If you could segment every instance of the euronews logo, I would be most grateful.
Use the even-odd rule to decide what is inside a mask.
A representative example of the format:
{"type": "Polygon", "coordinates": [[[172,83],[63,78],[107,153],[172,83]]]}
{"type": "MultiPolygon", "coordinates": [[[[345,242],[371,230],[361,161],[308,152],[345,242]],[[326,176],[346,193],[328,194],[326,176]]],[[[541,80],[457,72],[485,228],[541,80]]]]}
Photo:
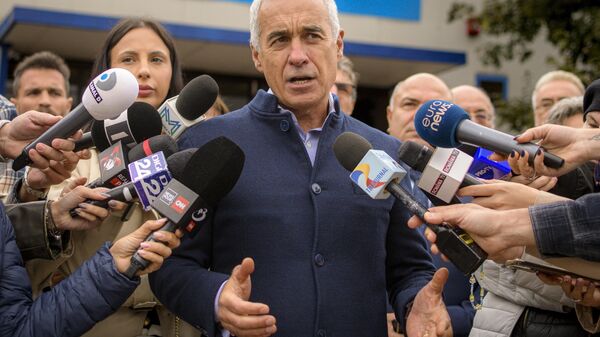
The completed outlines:
{"type": "Polygon", "coordinates": [[[442,101],[436,100],[431,102],[427,109],[425,116],[422,120],[422,125],[426,128],[430,128],[431,130],[436,132],[439,131],[439,126],[444,116],[450,107],[454,104],[442,101]]]}

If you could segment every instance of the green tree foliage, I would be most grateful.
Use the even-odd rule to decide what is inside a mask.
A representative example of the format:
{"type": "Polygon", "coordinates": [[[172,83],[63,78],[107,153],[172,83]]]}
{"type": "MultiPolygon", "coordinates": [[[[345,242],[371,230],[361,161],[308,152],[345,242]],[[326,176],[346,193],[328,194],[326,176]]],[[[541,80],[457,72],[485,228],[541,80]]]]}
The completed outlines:
{"type": "Polygon", "coordinates": [[[499,66],[506,60],[516,60],[523,62],[536,55],[532,47],[532,42],[542,31],[549,43],[556,47],[560,56],[546,60],[558,68],[576,73],[587,83],[600,76],[600,16],[600,1],[596,0],[485,0],[479,11],[475,12],[475,7],[471,4],[460,2],[454,2],[448,14],[449,23],[457,19],[474,18],[479,20],[482,33],[499,38],[487,43],[479,50],[483,64],[499,66]]]}
{"type": "MultiPolygon", "coordinates": [[[[476,10],[472,3],[454,2],[448,14],[448,22],[460,19],[477,19],[481,28],[481,34],[493,37],[490,42],[486,42],[478,50],[480,58],[484,64],[499,67],[504,61],[515,60],[522,62],[537,57],[531,43],[541,34],[558,50],[558,56],[539,61],[547,62],[557,68],[575,73],[582,79],[584,83],[589,83],[600,76],[600,0],[484,0],[482,5],[476,10]]],[[[496,104],[497,116],[504,129],[511,129],[518,132],[533,125],[533,119],[530,100],[527,94],[521,98],[496,104]]]]}

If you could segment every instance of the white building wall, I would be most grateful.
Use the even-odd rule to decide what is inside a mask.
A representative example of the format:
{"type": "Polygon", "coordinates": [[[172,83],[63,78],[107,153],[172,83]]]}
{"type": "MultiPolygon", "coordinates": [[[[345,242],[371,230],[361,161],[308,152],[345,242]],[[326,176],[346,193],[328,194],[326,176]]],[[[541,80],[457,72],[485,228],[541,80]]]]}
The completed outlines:
{"type": "MultiPolygon", "coordinates": [[[[346,41],[402,47],[461,52],[467,54],[467,64],[438,74],[451,87],[462,84],[475,84],[476,74],[496,74],[508,77],[508,97],[517,97],[530,94],[536,80],[544,73],[552,69],[545,61],[552,50],[543,37],[536,40],[534,44],[535,53],[532,59],[524,64],[509,62],[499,69],[482,66],[476,50],[487,40],[481,36],[473,38],[467,36],[464,20],[447,23],[447,13],[453,1],[447,0],[421,0],[421,20],[417,22],[358,15],[344,14],[340,16],[341,23],[346,32],[346,41]]],[[[5,17],[15,6],[19,6],[106,16],[146,15],[154,17],[164,22],[202,26],[243,31],[248,29],[248,4],[218,0],[108,0],[104,1],[56,0],[2,0],[0,4],[0,17],[5,17]]],[[[483,0],[468,0],[475,4],[481,4],[483,0]]]]}

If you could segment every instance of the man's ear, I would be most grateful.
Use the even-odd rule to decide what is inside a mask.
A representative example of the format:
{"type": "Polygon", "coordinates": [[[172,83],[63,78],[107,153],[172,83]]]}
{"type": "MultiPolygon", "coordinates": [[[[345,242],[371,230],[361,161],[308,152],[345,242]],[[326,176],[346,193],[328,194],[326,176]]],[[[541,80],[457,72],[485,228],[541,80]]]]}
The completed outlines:
{"type": "Polygon", "coordinates": [[[255,67],[259,72],[263,73],[262,63],[261,62],[260,57],[260,53],[255,49],[253,45],[250,45],[252,57],[255,67]]]}
{"type": "Polygon", "coordinates": [[[67,111],[71,111],[73,100],[72,96],[71,98],[70,96],[67,101],[68,101],[68,104],[67,111]]]}
{"type": "Polygon", "coordinates": [[[386,109],[386,116],[388,124],[389,127],[391,125],[391,121],[393,112],[390,106],[388,105],[386,109]]]}
{"type": "Polygon", "coordinates": [[[344,34],[345,33],[343,29],[340,29],[339,33],[336,40],[336,44],[338,52],[337,51],[337,56],[338,60],[342,58],[343,56],[344,44],[343,40],[344,34]]]}

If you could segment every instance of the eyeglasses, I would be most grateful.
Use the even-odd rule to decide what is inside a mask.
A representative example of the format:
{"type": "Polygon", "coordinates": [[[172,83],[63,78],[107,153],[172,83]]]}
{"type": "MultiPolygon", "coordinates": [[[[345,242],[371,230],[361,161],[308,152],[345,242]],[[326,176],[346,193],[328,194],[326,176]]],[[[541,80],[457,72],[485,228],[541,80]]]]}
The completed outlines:
{"type": "Polygon", "coordinates": [[[333,84],[337,87],[338,92],[340,91],[349,94],[353,94],[353,93],[356,89],[356,88],[353,84],[345,83],[339,83],[337,82],[333,84]]]}

